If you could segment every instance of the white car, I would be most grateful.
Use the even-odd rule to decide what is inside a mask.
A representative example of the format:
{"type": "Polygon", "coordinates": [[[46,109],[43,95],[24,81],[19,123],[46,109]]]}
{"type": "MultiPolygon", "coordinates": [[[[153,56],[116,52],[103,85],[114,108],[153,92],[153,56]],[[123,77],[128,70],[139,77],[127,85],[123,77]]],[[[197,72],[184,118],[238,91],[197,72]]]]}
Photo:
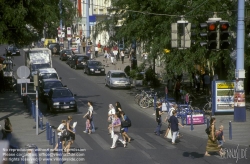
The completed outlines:
{"type": "Polygon", "coordinates": [[[105,85],[109,87],[110,89],[115,88],[125,88],[130,89],[131,87],[130,79],[129,78],[125,72],[120,70],[111,70],[106,74],[105,81],[105,85]]]}

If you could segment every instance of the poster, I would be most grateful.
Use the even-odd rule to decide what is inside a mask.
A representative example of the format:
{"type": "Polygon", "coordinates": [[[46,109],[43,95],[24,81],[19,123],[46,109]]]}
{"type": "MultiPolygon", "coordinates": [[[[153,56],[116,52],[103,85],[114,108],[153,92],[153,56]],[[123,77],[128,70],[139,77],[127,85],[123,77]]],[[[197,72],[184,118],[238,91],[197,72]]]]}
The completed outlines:
{"type": "Polygon", "coordinates": [[[235,95],[234,94],[234,90],[235,84],[234,82],[216,81],[215,90],[215,96],[216,94],[215,101],[215,108],[216,106],[215,112],[233,112],[234,110],[234,104],[235,106],[234,99],[235,95]]]}
{"type": "Polygon", "coordinates": [[[235,92],[234,95],[234,106],[237,107],[245,107],[245,92],[235,92]]]}

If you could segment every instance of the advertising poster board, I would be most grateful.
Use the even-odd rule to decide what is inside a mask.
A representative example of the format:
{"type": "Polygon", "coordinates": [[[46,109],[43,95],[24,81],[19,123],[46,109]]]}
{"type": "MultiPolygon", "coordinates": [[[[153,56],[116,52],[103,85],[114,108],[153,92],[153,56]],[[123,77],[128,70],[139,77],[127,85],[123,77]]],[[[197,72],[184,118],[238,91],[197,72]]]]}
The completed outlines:
{"type": "Polygon", "coordinates": [[[215,81],[215,97],[214,101],[215,103],[214,108],[215,106],[215,113],[226,112],[234,112],[234,96],[235,98],[234,92],[235,82],[233,81],[215,81]]]}

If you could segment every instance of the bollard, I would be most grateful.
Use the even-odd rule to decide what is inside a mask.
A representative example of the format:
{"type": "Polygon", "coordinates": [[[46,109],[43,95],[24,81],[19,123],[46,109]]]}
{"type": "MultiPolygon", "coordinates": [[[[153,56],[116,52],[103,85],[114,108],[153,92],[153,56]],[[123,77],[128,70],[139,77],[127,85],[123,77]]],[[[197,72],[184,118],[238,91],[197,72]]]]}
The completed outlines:
{"type": "Polygon", "coordinates": [[[208,117],[207,118],[207,122],[206,120],[207,124],[207,129],[210,125],[210,121],[208,117]]]}
{"type": "Polygon", "coordinates": [[[52,126],[50,126],[49,129],[49,144],[52,145],[52,134],[53,136],[52,131],[52,126]]]}
{"type": "Polygon", "coordinates": [[[229,140],[232,140],[232,125],[230,120],[229,123],[229,140]]]}
{"type": "Polygon", "coordinates": [[[193,115],[191,111],[191,131],[194,130],[193,123],[193,115]]]}
{"type": "Polygon", "coordinates": [[[40,129],[43,130],[43,116],[41,112],[39,115],[39,119],[40,129]]]}
{"type": "Polygon", "coordinates": [[[53,147],[55,147],[56,142],[55,141],[55,131],[53,131],[52,140],[53,147]]]}
{"type": "Polygon", "coordinates": [[[31,106],[32,116],[35,120],[35,106],[34,102],[31,102],[31,106]]]}
{"type": "Polygon", "coordinates": [[[25,156],[22,156],[21,160],[21,164],[25,164],[26,158],[25,156]]]}
{"type": "Polygon", "coordinates": [[[50,164],[50,149],[47,149],[47,157],[46,155],[47,159],[47,164],[50,164]]]}
{"type": "Polygon", "coordinates": [[[46,137],[48,141],[49,139],[49,124],[50,123],[46,122],[46,137]]]}
{"type": "Polygon", "coordinates": [[[184,125],[184,115],[181,116],[182,125],[184,125]]]}
{"type": "Polygon", "coordinates": [[[62,147],[62,142],[59,141],[58,148],[58,152],[59,164],[63,164],[62,157],[63,150],[62,147]]]}

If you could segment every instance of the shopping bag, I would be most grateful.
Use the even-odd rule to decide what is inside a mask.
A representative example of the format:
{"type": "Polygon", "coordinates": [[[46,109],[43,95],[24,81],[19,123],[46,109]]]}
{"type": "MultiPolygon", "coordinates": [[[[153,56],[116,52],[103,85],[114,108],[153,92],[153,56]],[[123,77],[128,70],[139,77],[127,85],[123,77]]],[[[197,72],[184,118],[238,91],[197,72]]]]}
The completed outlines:
{"type": "Polygon", "coordinates": [[[172,133],[171,129],[170,129],[167,136],[168,139],[172,139],[172,133]]]}

